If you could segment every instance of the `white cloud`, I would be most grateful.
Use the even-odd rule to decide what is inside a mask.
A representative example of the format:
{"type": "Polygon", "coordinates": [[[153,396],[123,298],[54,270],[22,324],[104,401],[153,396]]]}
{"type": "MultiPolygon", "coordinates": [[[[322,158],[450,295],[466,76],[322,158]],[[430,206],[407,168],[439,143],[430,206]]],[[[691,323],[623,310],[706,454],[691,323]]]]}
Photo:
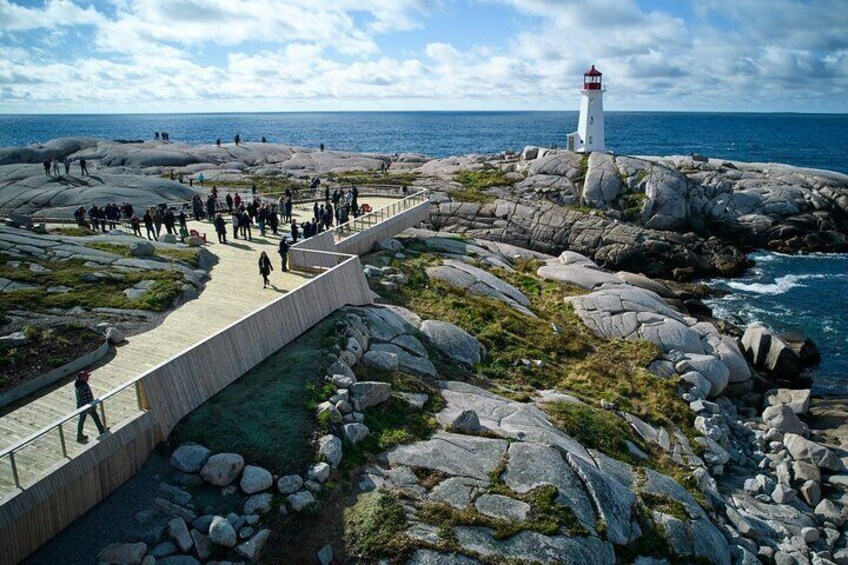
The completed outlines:
{"type": "Polygon", "coordinates": [[[574,91],[583,70],[593,63],[605,73],[610,109],[757,109],[798,110],[813,109],[844,112],[848,95],[848,13],[842,0],[707,0],[693,2],[696,16],[688,21],[665,12],[645,10],[634,0],[290,0],[114,0],[108,13],[67,0],[49,0],[38,8],[0,0],[0,97],[11,111],[245,110],[304,109],[503,108],[569,109],[578,103],[574,91]],[[431,17],[459,4],[469,15],[482,3],[503,11],[505,21],[518,12],[528,24],[513,35],[469,42],[466,37],[406,43],[401,53],[387,49],[388,39],[418,28],[417,37],[424,37],[431,17]],[[71,33],[91,49],[55,53],[71,33]],[[797,89],[801,81],[818,85],[812,92],[797,89]],[[36,45],[26,34],[41,33],[36,45]]]}

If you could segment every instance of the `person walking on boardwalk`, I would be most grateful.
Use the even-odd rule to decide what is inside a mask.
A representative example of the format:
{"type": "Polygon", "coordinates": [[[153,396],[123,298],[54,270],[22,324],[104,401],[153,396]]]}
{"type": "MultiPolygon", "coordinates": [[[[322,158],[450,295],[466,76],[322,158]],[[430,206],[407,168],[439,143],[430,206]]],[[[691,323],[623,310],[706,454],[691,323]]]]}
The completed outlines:
{"type": "Polygon", "coordinates": [[[265,251],[263,251],[260,256],[258,264],[260,273],[263,278],[263,288],[266,288],[270,281],[269,280],[270,272],[274,270],[270,259],[265,251]]]}
{"type": "Polygon", "coordinates": [[[221,213],[217,213],[214,220],[214,224],[218,237],[219,243],[225,244],[227,243],[226,236],[226,223],[221,213]]]}
{"type": "Polygon", "coordinates": [[[240,219],[240,214],[237,212],[231,215],[231,221],[233,232],[233,239],[238,239],[238,235],[240,219]]]}
{"type": "Polygon", "coordinates": [[[158,237],[161,233],[161,229],[163,224],[163,218],[159,208],[155,206],[153,211],[152,216],[153,223],[155,227],[156,238],[158,242],[158,237]]]}
{"type": "Polygon", "coordinates": [[[299,230],[296,219],[293,219],[291,223],[291,233],[293,241],[293,243],[297,243],[298,238],[299,234],[299,230]]]}
{"type": "Polygon", "coordinates": [[[292,201],[289,195],[286,199],[284,206],[285,214],[285,221],[290,222],[292,221],[292,201]]]}
{"type": "Polygon", "coordinates": [[[77,443],[87,443],[89,437],[84,434],[84,426],[86,417],[91,416],[98,430],[101,435],[107,432],[109,428],[103,425],[96,411],[96,406],[91,388],[88,382],[90,376],[90,372],[84,370],[79,373],[75,382],[75,391],[77,408],[82,408],[91,404],[91,408],[85,411],[80,414],[77,431],[77,443]]]}
{"type": "Polygon", "coordinates": [[[278,252],[281,258],[281,271],[288,271],[287,260],[287,255],[289,248],[289,246],[285,238],[282,238],[279,243],[278,252]]]}
{"type": "Polygon", "coordinates": [[[239,226],[241,229],[242,237],[247,240],[252,241],[251,223],[252,223],[251,219],[249,215],[246,211],[240,213],[239,226]]]}

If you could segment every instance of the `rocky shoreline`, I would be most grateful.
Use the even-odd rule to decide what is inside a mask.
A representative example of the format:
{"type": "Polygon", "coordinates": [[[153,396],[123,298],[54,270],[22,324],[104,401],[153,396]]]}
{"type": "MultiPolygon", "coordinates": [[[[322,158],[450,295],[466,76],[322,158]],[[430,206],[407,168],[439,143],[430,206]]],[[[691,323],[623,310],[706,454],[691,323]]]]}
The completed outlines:
{"type": "Polygon", "coordinates": [[[736,328],[713,318],[690,279],[708,276],[733,276],[751,265],[743,253],[757,246],[784,252],[848,250],[848,177],[834,173],[688,157],[631,157],[526,148],[521,155],[475,155],[435,160],[418,155],[381,156],[317,151],[266,144],[222,148],[150,142],[130,144],[92,140],[57,140],[43,147],[0,150],[0,215],[30,213],[49,204],[57,214],[115,194],[139,207],[158,199],[181,200],[216,183],[239,191],[259,177],[300,179],[354,172],[365,182],[400,180],[432,189],[431,226],[380,243],[365,261],[365,274],[382,305],[347,310],[318,376],[325,382],[316,404],[316,463],[298,476],[276,477],[274,470],[249,466],[239,454],[213,454],[201,446],[178,447],[171,464],[182,474],[151,516],[157,535],[104,549],[101,562],[188,563],[226,559],[257,560],[280,515],[290,517],[306,508],[321,513],[324,494],[340,485],[352,493],[350,540],[331,540],[316,557],[320,562],[489,563],[504,561],[611,563],[848,563],[848,456],[843,403],[812,400],[801,370],[816,360],[813,345],[755,326],[736,328]],[[664,415],[620,392],[591,383],[592,368],[571,366],[591,353],[599,363],[608,355],[635,399],[655,394],[675,415],[664,415]],[[96,160],[101,170],[87,178],[44,176],[39,160],[52,155],[96,160]],[[214,506],[198,508],[186,489],[201,484],[246,499],[233,516],[214,506]],[[617,439],[610,454],[567,423],[572,415],[617,439]],[[499,338],[511,322],[533,338],[520,347],[499,338]],[[208,186],[187,187],[162,175],[205,176],[208,186]],[[392,518],[392,525],[379,544],[368,537],[371,525],[392,518]],[[419,294],[433,302],[419,300],[420,312],[404,301],[419,294]],[[389,412],[404,418],[386,425],[389,412]],[[198,525],[197,510],[211,517],[198,525]],[[373,172],[388,163],[389,175],[373,172]]]}

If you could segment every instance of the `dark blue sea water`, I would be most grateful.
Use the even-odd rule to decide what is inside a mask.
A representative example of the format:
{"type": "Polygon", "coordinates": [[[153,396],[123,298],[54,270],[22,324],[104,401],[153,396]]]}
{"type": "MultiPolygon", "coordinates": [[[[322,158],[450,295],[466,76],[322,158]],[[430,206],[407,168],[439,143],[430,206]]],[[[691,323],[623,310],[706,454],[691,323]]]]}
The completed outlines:
{"type": "Polygon", "coordinates": [[[752,256],[757,264],[742,277],[731,280],[714,280],[711,284],[732,293],[724,297],[709,302],[717,316],[746,323],[760,322],[777,331],[801,331],[813,339],[821,350],[822,362],[812,373],[815,379],[814,391],[821,394],[848,394],[848,288],[848,254],[785,255],[774,253],[757,253],[752,256]]]}
{"type": "MultiPolygon", "coordinates": [[[[577,112],[368,112],[354,113],[184,114],[0,116],[0,146],[25,145],[59,137],[80,135],[111,139],[151,139],[155,131],[168,131],[173,142],[212,143],[218,137],[227,142],[238,132],[243,139],[258,140],[264,135],[269,141],[314,147],[323,142],[330,149],[385,153],[418,152],[437,157],[470,153],[487,153],[522,149],[525,145],[564,146],[567,133],[576,130],[577,112]]],[[[650,155],[695,154],[746,161],[779,162],[848,173],[848,115],[807,114],[607,112],[606,117],[607,146],[620,154],[650,155]]],[[[713,283],[733,293],[712,303],[718,314],[745,322],[760,321],[779,331],[800,330],[811,336],[822,349],[823,361],[815,373],[817,393],[848,394],[848,280],[848,255],[790,256],[762,253],[753,255],[758,265],[743,278],[713,283]]]]}
{"type": "MultiPolygon", "coordinates": [[[[577,112],[324,112],[318,113],[79,115],[0,115],[0,146],[21,145],[46,141],[56,137],[82,135],[108,139],[151,139],[155,131],[169,131],[171,140],[193,143],[212,143],[218,137],[227,142],[237,133],[249,140],[259,140],[263,135],[270,141],[313,147],[322,142],[330,149],[385,153],[418,152],[437,157],[470,153],[491,153],[509,149],[519,150],[527,145],[564,146],[568,132],[576,130],[577,112]]],[[[805,167],[828,168],[848,173],[848,114],[771,114],[608,112],[606,116],[607,146],[618,153],[643,155],[698,154],[729,159],[784,162],[805,167]]]]}

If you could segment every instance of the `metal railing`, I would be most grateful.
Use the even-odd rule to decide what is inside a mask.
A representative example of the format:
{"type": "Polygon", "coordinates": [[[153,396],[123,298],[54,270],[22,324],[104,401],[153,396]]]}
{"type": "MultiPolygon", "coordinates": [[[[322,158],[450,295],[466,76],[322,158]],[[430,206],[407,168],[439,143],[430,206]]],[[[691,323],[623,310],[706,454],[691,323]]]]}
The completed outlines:
{"type": "MultiPolygon", "coordinates": [[[[23,480],[19,464],[25,450],[37,448],[36,443],[47,438],[53,431],[57,432],[57,439],[61,457],[46,468],[37,469],[36,481],[52,467],[70,458],[84,447],[73,449],[76,444],[69,444],[65,437],[65,427],[68,423],[94,408],[99,410],[103,425],[108,426],[107,422],[116,419],[115,425],[123,424],[136,415],[150,410],[144,388],[144,379],[164,364],[184,354],[183,350],[170,359],[144,373],[133,378],[96,399],[93,403],[75,410],[11,446],[0,451],[0,468],[8,460],[14,488],[24,489],[30,481],[23,480]],[[106,408],[108,402],[117,402],[117,396],[127,391],[134,387],[136,409],[130,417],[121,417],[118,409],[113,410],[118,417],[113,418],[106,408]]],[[[387,219],[427,200],[429,190],[415,186],[415,192],[398,201],[380,208],[334,228],[334,239],[341,239],[368,229],[387,219]]],[[[325,274],[355,257],[349,254],[304,248],[303,253],[315,254],[316,259],[329,258],[334,267],[320,266],[325,274]]],[[[213,337],[211,336],[189,347],[186,352],[213,337]]],[[[294,295],[295,290],[280,299],[294,295]]],[[[0,500],[5,497],[0,489],[0,500]]],[[[319,265],[327,261],[317,260],[319,265]]],[[[52,451],[56,452],[54,442],[52,451]]],[[[220,331],[226,331],[229,327],[220,331]]]]}

